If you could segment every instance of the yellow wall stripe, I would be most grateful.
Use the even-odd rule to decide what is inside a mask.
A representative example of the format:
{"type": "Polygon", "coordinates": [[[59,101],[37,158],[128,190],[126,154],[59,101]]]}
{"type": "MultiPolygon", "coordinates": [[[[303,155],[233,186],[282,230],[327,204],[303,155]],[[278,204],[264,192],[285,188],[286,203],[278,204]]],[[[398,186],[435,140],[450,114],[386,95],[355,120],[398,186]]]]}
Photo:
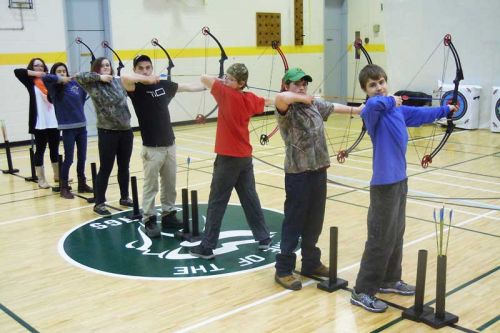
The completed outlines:
{"type": "Polygon", "coordinates": [[[60,52],[49,52],[27,53],[0,53],[0,65],[20,65],[23,67],[27,66],[27,65],[32,58],[42,58],[46,63],[65,62],[67,61],[66,51],[62,51],[60,52]]]}
{"type": "MultiPolygon", "coordinates": [[[[39,57],[48,63],[60,62],[67,62],[66,50],[60,52],[19,53],[6,53],[0,54],[0,65],[27,65],[32,58],[39,57]]],[[[182,58],[217,57],[221,55],[219,48],[191,48],[187,49],[166,49],[173,59],[182,58]]],[[[270,47],[227,47],[225,49],[228,56],[250,56],[275,55],[277,52],[270,47]]],[[[315,54],[324,52],[324,45],[313,45],[295,46],[291,45],[289,46],[281,46],[282,51],[286,54],[315,54]]],[[[123,60],[130,60],[139,54],[145,54],[151,57],[164,57],[162,51],[158,49],[143,49],[139,50],[116,50],[123,60]]],[[[385,44],[368,44],[364,46],[368,52],[385,52],[385,44]]],[[[351,43],[348,47],[348,52],[352,51],[351,43]]]]}

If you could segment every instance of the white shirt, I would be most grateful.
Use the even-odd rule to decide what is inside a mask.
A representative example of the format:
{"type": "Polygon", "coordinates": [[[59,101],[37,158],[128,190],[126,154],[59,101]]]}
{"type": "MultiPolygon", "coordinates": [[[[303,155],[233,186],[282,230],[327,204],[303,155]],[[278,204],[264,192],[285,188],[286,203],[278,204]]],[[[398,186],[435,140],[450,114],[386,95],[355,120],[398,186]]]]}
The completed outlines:
{"type": "Polygon", "coordinates": [[[52,128],[58,128],[58,125],[53,104],[49,103],[46,99],[43,94],[38,87],[34,86],[35,96],[36,96],[37,112],[37,119],[35,129],[40,130],[52,128]]]}

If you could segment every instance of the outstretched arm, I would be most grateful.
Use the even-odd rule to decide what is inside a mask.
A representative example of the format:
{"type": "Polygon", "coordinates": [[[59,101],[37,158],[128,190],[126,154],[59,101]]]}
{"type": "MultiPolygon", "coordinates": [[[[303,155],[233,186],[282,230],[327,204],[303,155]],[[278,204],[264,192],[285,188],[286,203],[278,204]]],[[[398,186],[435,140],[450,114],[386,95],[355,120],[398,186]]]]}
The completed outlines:
{"type": "Polygon", "coordinates": [[[203,83],[199,82],[194,82],[190,83],[179,83],[178,86],[177,92],[199,92],[205,90],[206,90],[206,86],[203,83]]]}
{"type": "Polygon", "coordinates": [[[361,112],[364,106],[364,104],[361,105],[357,107],[354,107],[336,103],[332,103],[334,104],[334,112],[337,113],[342,113],[355,114],[359,115],[361,112]]]}
{"type": "Polygon", "coordinates": [[[200,79],[202,84],[203,84],[206,88],[211,89],[214,83],[218,78],[214,76],[206,75],[207,74],[203,75],[202,75],[200,79]]]}

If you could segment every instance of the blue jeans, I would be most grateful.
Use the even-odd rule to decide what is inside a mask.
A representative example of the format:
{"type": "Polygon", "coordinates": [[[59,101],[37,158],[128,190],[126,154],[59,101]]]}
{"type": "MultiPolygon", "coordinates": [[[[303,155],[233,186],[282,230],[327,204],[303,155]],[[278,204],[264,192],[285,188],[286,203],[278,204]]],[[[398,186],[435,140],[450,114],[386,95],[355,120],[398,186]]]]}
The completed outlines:
{"type": "Polygon", "coordinates": [[[69,178],[69,171],[73,162],[75,142],[77,147],[77,174],[79,179],[85,178],[85,166],[87,147],[87,132],[86,127],[79,127],[81,128],[67,129],[62,130],[62,135],[65,155],[61,170],[61,176],[62,180],[67,181],[69,178]]]}
{"type": "Polygon", "coordinates": [[[214,165],[214,169],[209,198],[205,228],[203,238],[201,243],[203,247],[214,249],[217,247],[223,217],[233,189],[235,187],[246,218],[255,240],[260,241],[270,237],[270,232],[265,222],[260,202],[255,187],[255,181],[253,169],[252,158],[248,157],[242,158],[217,155],[214,165]]]}
{"type": "Polygon", "coordinates": [[[281,253],[277,254],[275,267],[278,276],[283,276],[290,275],[295,268],[296,262],[296,257],[295,250],[301,237],[302,270],[301,271],[306,274],[312,272],[321,265],[321,251],[316,245],[322,229],[325,211],[326,195],[326,169],[322,170],[312,171],[294,174],[290,173],[285,174],[285,183],[286,197],[284,211],[285,215],[282,226],[282,236],[280,245],[281,253]]]}

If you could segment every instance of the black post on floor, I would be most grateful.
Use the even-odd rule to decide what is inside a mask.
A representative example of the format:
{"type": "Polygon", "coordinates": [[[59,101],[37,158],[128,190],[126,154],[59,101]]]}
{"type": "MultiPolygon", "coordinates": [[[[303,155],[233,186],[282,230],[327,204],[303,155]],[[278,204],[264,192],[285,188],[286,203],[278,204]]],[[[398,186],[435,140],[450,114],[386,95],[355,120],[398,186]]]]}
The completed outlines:
{"type": "Polygon", "coordinates": [[[189,221],[189,193],[187,188],[183,188],[182,191],[182,211],[183,229],[174,233],[174,237],[180,240],[185,240],[189,241],[194,240],[190,232],[189,221]]]}
{"type": "Polygon", "coordinates": [[[182,192],[182,198],[183,218],[183,231],[181,231],[185,234],[190,233],[189,220],[189,196],[188,189],[183,187],[182,192]]]}
{"type": "Polygon", "coordinates": [[[431,313],[423,317],[422,317],[421,321],[434,328],[438,329],[451,324],[458,322],[459,317],[453,314],[449,313],[445,311],[446,284],[447,259],[446,255],[438,255],[437,260],[437,267],[436,290],[436,309],[435,313],[431,313]]]}
{"type": "Polygon", "coordinates": [[[133,177],[132,175],[131,180],[132,197],[133,203],[133,212],[131,218],[134,219],[140,220],[142,218],[142,214],[140,212],[139,207],[138,196],[137,183],[137,179],[134,175],[133,177]]]}
{"type": "MultiPolygon", "coordinates": [[[[53,188],[52,186],[52,191],[55,192],[60,192],[61,188],[61,184],[62,180],[61,176],[62,170],[63,157],[64,156],[60,155],[58,157],[58,173],[59,183],[58,185],[54,184],[53,188]]],[[[54,177],[55,179],[55,174],[54,177]]]]}
{"type": "Polygon", "coordinates": [[[38,178],[37,179],[36,172],[34,162],[34,152],[33,148],[30,148],[29,151],[30,157],[30,161],[31,177],[25,177],[25,181],[37,182],[38,178]]]}
{"type": "Polygon", "coordinates": [[[339,289],[347,287],[348,281],[341,279],[337,277],[338,248],[338,227],[330,227],[330,242],[329,275],[329,279],[317,284],[317,288],[331,293],[339,289]]]}
{"type": "Polygon", "coordinates": [[[417,273],[416,282],[416,289],[415,293],[414,306],[407,309],[402,312],[402,318],[408,319],[413,321],[420,322],[422,317],[429,314],[429,313],[433,313],[434,309],[428,306],[424,306],[425,285],[426,281],[426,277],[427,257],[428,253],[427,250],[420,249],[418,253],[417,273]]]}
{"type": "Polygon", "coordinates": [[[198,207],[197,191],[192,189],[191,193],[191,205],[192,225],[192,241],[198,237],[198,239],[200,235],[199,232],[199,226],[198,207]]]}
{"type": "Polygon", "coordinates": [[[10,148],[10,143],[8,140],[4,140],[5,145],[6,155],[8,165],[8,169],[1,171],[5,174],[14,174],[19,172],[19,169],[14,169],[13,166],[10,148]]]}
{"type": "Polygon", "coordinates": [[[92,164],[91,162],[91,168],[92,182],[93,194],[95,198],[96,186],[96,179],[97,175],[96,164],[94,161],[92,164]]]}
{"type": "Polygon", "coordinates": [[[92,182],[93,196],[90,198],[88,198],[86,199],[88,203],[95,203],[96,197],[96,176],[97,178],[96,164],[97,163],[93,162],[91,164],[91,175],[92,179],[91,184],[92,182]]]}

